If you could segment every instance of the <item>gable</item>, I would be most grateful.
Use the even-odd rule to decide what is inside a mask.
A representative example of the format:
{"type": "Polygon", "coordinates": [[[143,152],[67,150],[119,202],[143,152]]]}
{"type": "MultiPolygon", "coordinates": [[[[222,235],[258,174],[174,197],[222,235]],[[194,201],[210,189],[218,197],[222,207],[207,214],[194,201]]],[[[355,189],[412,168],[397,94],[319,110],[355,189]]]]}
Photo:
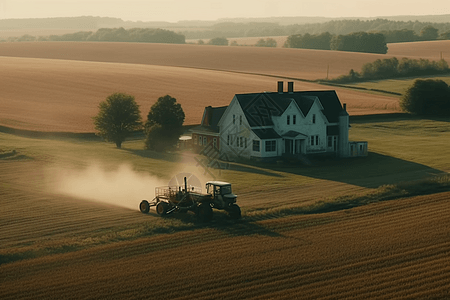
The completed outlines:
{"type": "Polygon", "coordinates": [[[244,94],[236,94],[235,97],[239,103],[251,127],[264,126],[274,126],[272,117],[276,117],[281,116],[293,100],[304,115],[306,117],[317,98],[321,106],[322,112],[330,123],[338,122],[339,115],[343,109],[335,91],[301,91],[303,92],[281,93],[271,92],[244,94]]]}

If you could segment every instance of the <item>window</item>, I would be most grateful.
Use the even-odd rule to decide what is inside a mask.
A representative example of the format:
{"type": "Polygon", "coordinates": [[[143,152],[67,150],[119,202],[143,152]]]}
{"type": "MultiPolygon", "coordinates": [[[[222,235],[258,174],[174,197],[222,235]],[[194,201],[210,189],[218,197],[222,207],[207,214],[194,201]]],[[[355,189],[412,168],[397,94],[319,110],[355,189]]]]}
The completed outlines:
{"type": "Polygon", "coordinates": [[[240,147],[243,147],[244,146],[243,141],[243,137],[240,137],[240,147]]]}
{"type": "Polygon", "coordinates": [[[247,148],[247,138],[245,138],[244,142],[245,140],[244,147],[245,148],[247,148]]]}
{"type": "Polygon", "coordinates": [[[242,125],[242,115],[239,116],[240,121],[240,125],[242,125]]]}
{"type": "Polygon", "coordinates": [[[292,122],[293,125],[297,124],[296,123],[296,115],[293,115],[292,122]]]}
{"type": "Polygon", "coordinates": [[[240,147],[239,141],[239,137],[236,137],[237,144],[235,145],[238,147],[240,147]]]}
{"type": "Polygon", "coordinates": [[[260,152],[260,141],[258,140],[253,140],[253,151],[258,152],[260,152]]]}
{"type": "Polygon", "coordinates": [[[319,136],[317,135],[313,136],[310,136],[310,145],[312,146],[319,145],[319,136]]]}
{"type": "Polygon", "coordinates": [[[199,136],[199,141],[198,143],[201,147],[202,143],[202,136],[199,136]]]}
{"type": "Polygon", "coordinates": [[[233,123],[234,125],[236,120],[235,119],[235,115],[233,113],[233,123]]]}
{"type": "Polygon", "coordinates": [[[265,144],[265,151],[268,152],[275,152],[276,150],[276,142],[275,140],[273,141],[266,141],[265,144]]]}
{"type": "Polygon", "coordinates": [[[230,135],[227,135],[227,145],[230,145],[230,135]]]}
{"type": "Polygon", "coordinates": [[[208,142],[208,140],[206,136],[204,137],[203,138],[203,145],[206,146],[208,142]]]}
{"type": "Polygon", "coordinates": [[[316,116],[314,113],[312,116],[312,123],[315,124],[316,122],[316,116]]]}
{"type": "Polygon", "coordinates": [[[213,138],[213,147],[216,148],[217,148],[217,138],[213,138]]]}
{"type": "Polygon", "coordinates": [[[193,135],[193,140],[194,144],[197,144],[197,139],[196,135],[193,135]]]}
{"type": "Polygon", "coordinates": [[[287,115],[287,125],[290,125],[290,115],[287,115]]]}

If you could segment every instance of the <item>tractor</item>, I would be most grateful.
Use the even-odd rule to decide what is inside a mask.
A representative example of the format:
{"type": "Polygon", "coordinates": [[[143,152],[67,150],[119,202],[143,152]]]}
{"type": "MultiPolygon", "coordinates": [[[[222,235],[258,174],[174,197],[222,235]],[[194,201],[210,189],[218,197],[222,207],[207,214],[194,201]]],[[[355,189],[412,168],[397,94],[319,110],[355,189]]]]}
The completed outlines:
{"type": "Polygon", "coordinates": [[[213,216],[213,209],[225,210],[232,219],[238,219],[242,216],[240,208],[236,203],[236,195],[232,193],[231,184],[226,182],[218,181],[208,181],[206,184],[206,194],[202,193],[201,188],[192,186],[188,186],[186,178],[184,176],[184,186],[168,186],[155,188],[155,197],[152,201],[142,200],[139,207],[142,213],[149,213],[151,207],[155,206],[157,214],[164,217],[173,213],[184,213],[191,211],[195,213],[200,221],[205,222],[210,221],[213,216]]]}

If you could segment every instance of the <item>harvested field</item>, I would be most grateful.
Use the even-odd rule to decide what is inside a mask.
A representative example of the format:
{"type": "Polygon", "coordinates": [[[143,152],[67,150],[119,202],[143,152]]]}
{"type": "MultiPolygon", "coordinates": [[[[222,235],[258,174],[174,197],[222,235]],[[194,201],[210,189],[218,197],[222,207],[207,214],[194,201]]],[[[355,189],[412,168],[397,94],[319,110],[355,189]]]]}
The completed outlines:
{"type": "MultiPolygon", "coordinates": [[[[200,122],[204,107],[209,105],[218,106],[228,105],[236,93],[271,91],[276,90],[276,82],[279,78],[179,67],[138,64],[108,63],[51,59],[43,59],[0,57],[0,75],[3,79],[0,97],[0,125],[27,130],[75,132],[94,132],[92,117],[98,113],[98,103],[114,92],[124,92],[135,96],[144,119],[153,103],[161,96],[169,94],[180,102],[186,114],[185,124],[196,124],[200,122]]],[[[296,81],[296,90],[325,90],[336,89],[341,101],[348,104],[348,111],[352,114],[368,114],[398,111],[397,98],[381,95],[372,95],[352,90],[325,86],[312,83],[296,81]]]]}
{"type": "MultiPolygon", "coordinates": [[[[156,235],[129,241],[118,242],[84,250],[6,264],[0,266],[3,279],[0,283],[0,296],[4,299],[71,298],[113,298],[194,299],[209,299],[213,298],[230,299],[284,299],[353,298],[360,299],[377,298],[384,299],[407,298],[446,298],[450,296],[450,255],[450,245],[448,238],[450,225],[448,199],[449,193],[380,203],[354,209],[319,215],[293,217],[235,224],[213,225],[195,230],[156,235]]],[[[153,217],[141,216],[136,212],[136,221],[151,222],[153,217]]]]}
{"type": "Polygon", "coordinates": [[[400,58],[405,57],[418,59],[420,58],[432,60],[437,60],[441,59],[441,55],[445,60],[450,61],[450,40],[443,40],[439,41],[432,41],[416,42],[400,43],[388,44],[388,56],[394,56],[400,59],[400,58]]]}
{"type": "Polygon", "coordinates": [[[327,74],[327,69],[329,65],[329,77],[331,78],[348,73],[350,69],[359,70],[363,64],[379,59],[392,57],[388,55],[301,49],[290,49],[247,47],[232,47],[188,45],[132,43],[56,42],[23,42],[21,43],[1,43],[0,48],[0,56],[59,59],[104,62],[139,64],[182,67],[231,71],[297,78],[312,80],[325,78],[327,74]]]}

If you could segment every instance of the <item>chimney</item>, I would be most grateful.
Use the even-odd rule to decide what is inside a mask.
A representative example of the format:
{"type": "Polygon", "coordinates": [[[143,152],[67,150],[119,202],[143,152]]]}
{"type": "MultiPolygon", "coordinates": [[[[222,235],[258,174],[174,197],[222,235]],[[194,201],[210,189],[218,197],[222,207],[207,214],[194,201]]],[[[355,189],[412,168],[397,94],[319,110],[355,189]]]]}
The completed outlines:
{"type": "Polygon", "coordinates": [[[203,123],[202,125],[205,126],[210,126],[212,115],[212,106],[207,106],[209,107],[205,107],[205,113],[203,123]]]}
{"type": "Polygon", "coordinates": [[[278,81],[278,93],[281,94],[283,93],[283,81],[278,81]]]}
{"type": "Polygon", "coordinates": [[[294,92],[294,82],[288,82],[288,93],[293,94],[294,92]]]}
{"type": "Polygon", "coordinates": [[[343,110],[346,111],[346,103],[344,103],[343,106],[343,110]]]}

